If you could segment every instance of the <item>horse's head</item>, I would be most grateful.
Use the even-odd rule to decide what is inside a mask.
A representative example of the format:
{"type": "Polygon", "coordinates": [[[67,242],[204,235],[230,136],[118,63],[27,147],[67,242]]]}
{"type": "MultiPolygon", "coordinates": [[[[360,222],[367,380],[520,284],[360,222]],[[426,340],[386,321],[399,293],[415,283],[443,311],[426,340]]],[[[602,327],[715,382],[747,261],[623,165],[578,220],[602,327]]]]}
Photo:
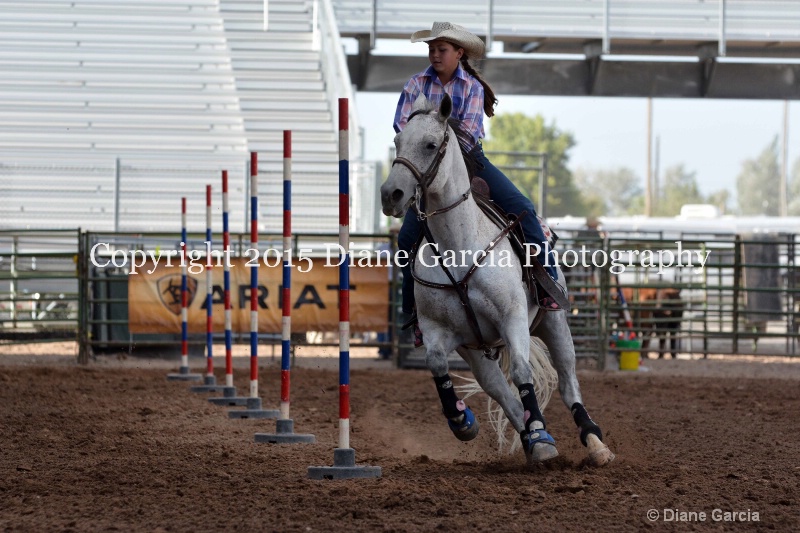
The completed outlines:
{"type": "Polygon", "coordinates": [[[452,111],[452,101],[446,93],[438,110],[434,106],[424,95],[420,95],[414,103],[409,119],[404,130],[394,138],[397,156],[393,163],[391,171],[386,181],[381,188],[381,200],[384,214],[401,218],[416,199],[417,195],[441,186],[440,180],[435,180],[444,157],[450,136],[447,121],[452,111]]]}

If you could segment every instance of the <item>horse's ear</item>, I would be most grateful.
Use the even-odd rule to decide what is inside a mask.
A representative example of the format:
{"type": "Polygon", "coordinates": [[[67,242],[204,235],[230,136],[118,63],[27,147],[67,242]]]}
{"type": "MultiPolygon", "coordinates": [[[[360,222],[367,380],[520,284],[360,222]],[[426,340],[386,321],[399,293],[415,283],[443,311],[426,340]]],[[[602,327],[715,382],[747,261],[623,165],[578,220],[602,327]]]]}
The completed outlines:
{"type": "Polygon", "coordinates": [[[441,102],[439,110],[439,120],[442,122],[446,122],[449,118],[452,112],[453,106],[452,101],[449,95],[445,93],[441,102]]]}
{"type": "Polygon", "coordinates": [[[430,106],[428,99],[426,98],[424,94],[419,94],[419,95],[412,105],[412,113],[418,111],[427,111],[430,106]]]}

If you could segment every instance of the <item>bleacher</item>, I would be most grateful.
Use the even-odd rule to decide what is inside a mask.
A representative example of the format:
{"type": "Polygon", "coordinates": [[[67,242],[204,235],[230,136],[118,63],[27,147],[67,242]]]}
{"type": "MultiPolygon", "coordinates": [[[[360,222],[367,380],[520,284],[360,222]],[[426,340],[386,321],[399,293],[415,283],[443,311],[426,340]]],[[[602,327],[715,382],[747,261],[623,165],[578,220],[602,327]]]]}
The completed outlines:
{"type": "Polygon", "coordinates": [[[476,34],[506,43],[506,51],[519,51],[521,45],[530,45],[524,50],[542,53],[584,53],[586,44],[603,38],[607,26],[611,53],[663,54],[668,53],[696,53],[697,47],[723,39],[730,55],[765,55],[769,57],[797,56],[800,45],[800,2],[781,0],[723,0],[698,0],[526,0],[461,0],[455,10],[450,3],[430,4],[418,1],[378,0],[333,0],[337,18],[342,36],[356,36],[374,33],[376,37],[407,39],[414,31],[430,27],[432,20],[444,20],[463,25],[476,34]],[[607,21],[605,15],[605,5],[609,7],[607,21]],[[373,15],[373,3],[378,10],[373,15]]]}
{"type": "Polygon", "coordinates": [[[348,59],[351,74],[360,91],[396,91],[418,67],[422,49],[403,55],[385,45],[380,39],[407,39],[415,31],[431,27],[431,21],[449,21],[460,24],[492,43],[490,55],[479,66],[498,94],[507,95],[666,97],[675,98],[800,99],[800,85],[793,82],[800,77],[800,1],[777,0],[479,0],[432,4],[391,0],[334,0],[341,35],[357,39],[359,52],[348,59]]]}
{"type": "MultiPolygon", "coordinates": [[[[220,208],[220,170],[230,172],[231,231],[246,229],[248,151],[259,151],[260,229],[281,231],[282,130],[293,130],[294,231],[336,231],[338,226],[338,135],[335,108],[320,50],[321,46],[313,21],[325,22],[313,0],[269,1],[268,28],[263,30],[263,0],[21,0],[0,2],[0,187],[0,228],[83,228],[104,231],[170,231],[180,228],[180,196],[188,196],[190,231],[201,231],[205,225],[205,183],[214,185],[216,206],[220,208]]],[[[214,217],[215,230],[221,226],[221,217],[214,217]]]]}

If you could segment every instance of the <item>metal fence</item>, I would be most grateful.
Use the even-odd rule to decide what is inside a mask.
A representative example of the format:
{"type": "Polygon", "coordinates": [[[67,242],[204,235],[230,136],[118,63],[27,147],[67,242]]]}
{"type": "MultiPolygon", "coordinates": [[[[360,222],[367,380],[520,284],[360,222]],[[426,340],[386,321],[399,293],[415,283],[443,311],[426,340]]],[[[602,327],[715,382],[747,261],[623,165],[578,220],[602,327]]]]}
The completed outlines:
{"type": "MultiPolygon", "coordinates": [[[[178,331],[173,334],[133,334],[128,328],[128,267],[115,267],[113,263],[103,266],[113,253],[124,253],[129,257],[132,251],[178,250],[180,239],[173,233],[123,233],[83,232],[81,241],[80,252],[85,269],[82,273],[82,300],[87,310],[78,326],[81,360],[86,361],[96,352],[129,352],[175,355],[181,338],[178,331]],[[96,254],[94,262],[88,255],[97,243],[102,243],[102,254],[96,254]]],[[[294,233],[293,238],[293,255],[298,258],[298,251],[302,249],[305,257],[325,257],[329,249],[325,246],[338,242],[338,234],[294,233]]],[[[338,333],[302,332],[293,334],[293,345],[308,344],[331,346],[338,344],[338,333]]],[[[385,234],[351,234],[354,250],[377,250],[388,245],[389,237],[385,234]]],[[[231,258],[247,257],[247,250],[252,247],[248,234],[231,233],[231,258]]],[[[282,234],[260,234],[258,248],[262,256],[268,249],[282,249],[282,234]]],[[[205,233],[187,233],[187,253],[197,252],[204,256],[206,249],[205,233]]],[[[389,341],[377,341],[377,332],[355,335],[353,344],[368,347],[389,347],[389,341]]],[[[204,354],[205,334],[189,334],[190,355],[204,354]]],[[[281,343],[280,331],[259,333],[260,343],[277,346],[281,343]]],[[[234,343],[249,343],[249,332],[234,333],[234,343]]],[[[213,241],[212,249],[221,250],[222,242],[213,241]]],[[[216,341],[221,342],[224,338],[221,330],[216,341]]]]}
{"type": "MultiPolygon", "coordinates": [[[[592,231],[562,231],[555,252],[568,280],[573,307],[568,316],[578,357],[602,364],[615,340],[634,337],[644,342],[642,352],[651,356],[677,353],[706,354],[800,355],[800,234],[701,235],[685,233],[674,239],[653,234],[603,235],[592,231]]],[[[143,351],[177,347],[179,335],[132,335],[127,328],[127,270],[116,268],[98,268],[89,262],[89,251],[96,242],[108,243],[115,249],[174,249],[178,240],[174,234],[132,234],[67,231],[20,230],[0,232],[0,343],[64,340],[78,340],[81,361],[86,363],[92,354],[108,350],[143,351]]],[[[393,289],[387,297],[387,313],[391,318],[390,332],[375,332],[358,336],[355,342],[366,346],[392,348],[399,367],[424,367],[424,350],[412,348],[409,332],[399,333],[399,268],[393,268],[393,289]]],[[[382,246],[396,249],[396,241],[388,234],[353,234],[356,248],[376,250],[382,246]]],[[[337,235],[297,234],[293,245],[324,253],[325,243],[336,242],[337,235]]],[[[338,336],[305,332],[295,335],[296,344],[336,344],[338,336]]],[[[247,235],[236,234],[232,236],[233,256],[240,256],[249,245],[247,235]]],[[[266,234],[260,237],[260,248],[281,247],[281,235],[266,234]]],[[[189,249],[203,249],[204,234],[189,234],[189,249]]],[[[260,338],[266,344],[280,343],[280,332],[264,332],[260,338]]],[[[199,336],[191,345],[201,354],[203,341],[199,336]]]]}
{"type": "MultiPolygon", "coordinates": [[[[554,251],[567,279],[572,307],[568,317],[578,359],[594,360],[601,367],[606,364],[607,355],[617,340],[635,338],[642,342],[641,352],[646,356],[669,357],[681,353],[706,356],[710,354],[799,356],[800,349],[800,234],[700,235],[685,233],[674,238],[665,238],[657,233],[607,236],[594,231],[563,231],[554,251]]],[[[424,349],[401,351],[400,366],[424,367],[424,349]]],[[[460,359],[452,354],[451,363],[458,366],[460,359]]]]}
{"type": "Polygon", "coordinates": [[[78,317],[81,307],[79,299],[79,230],[49,231],[23,230],[19,231],[0,231],[0,338],[6,342],[17,341],[32,342],[69,339],[76,340],[78,317]]]}

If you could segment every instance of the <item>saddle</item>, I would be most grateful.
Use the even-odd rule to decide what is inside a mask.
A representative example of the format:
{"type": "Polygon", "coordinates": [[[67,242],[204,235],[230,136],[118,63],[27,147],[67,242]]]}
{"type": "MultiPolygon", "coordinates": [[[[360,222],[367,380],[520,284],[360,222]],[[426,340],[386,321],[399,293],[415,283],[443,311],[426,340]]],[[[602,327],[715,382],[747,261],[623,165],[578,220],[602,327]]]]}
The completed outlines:
{"type": "MultiPolygon", "coordinates": [[[[508,236],[510,243],[522,266],[522,278],[529,291],[535,291],[535,280],[546,286],[553,283],[549,275],[538,261],[532,261],[528,266],[528,258],[524,244],[525,240],[521,224],[516,224],[508,236]]],[[[473,176],[471,182],[471,189],[476,202],[484,214],[496,225],[501,229],[518,219],[517,215],[507,213],[489,198],[490,192],[488,184],[481,177],[473,176]]],[[[541,226],[550,247],[553,248],[558,239],[557,235],[546,223],[541,217],[537,215],[537,221],[541,226]]],[[[528,214],[523,212],[522,217],[528,214]]]]}

